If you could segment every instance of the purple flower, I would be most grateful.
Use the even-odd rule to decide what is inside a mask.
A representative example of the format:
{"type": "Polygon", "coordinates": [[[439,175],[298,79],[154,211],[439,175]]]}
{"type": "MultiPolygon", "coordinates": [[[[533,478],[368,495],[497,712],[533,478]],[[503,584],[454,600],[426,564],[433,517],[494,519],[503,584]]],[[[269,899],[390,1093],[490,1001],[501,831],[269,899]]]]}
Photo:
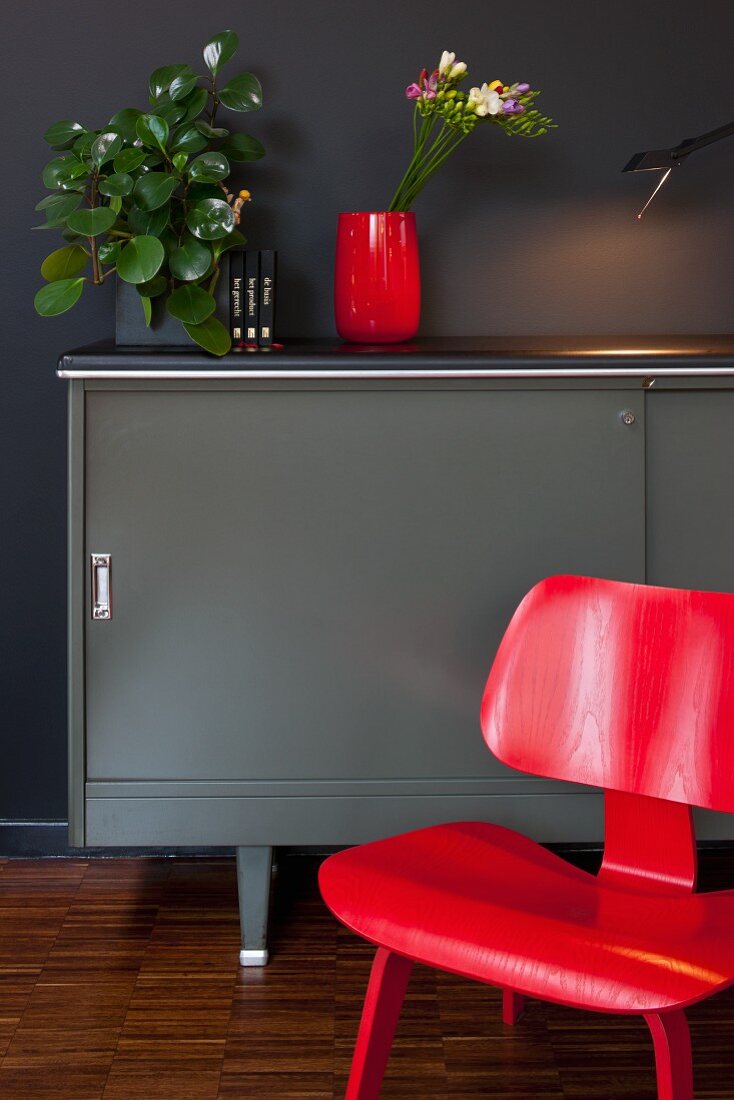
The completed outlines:
{"type": "Polygon", "coordinates": [[[514,115],[524,113],[525,109],[524,105],[520,104],[518,100],[513,98],[511,98],[504,101],[502,107],[503,113],[514,115]]]}
{"type": "Polygon", "coordinates": [[[530,85],[527,83],[520,83],[515,86],[514,91],[518,94],[524,94],[530,90],[530,85]]]}
{"type": "Polygon", "coordinates": [[[405,94],[408,99],[417,99],[421,97],[422,93],[421,89],[417,83],[411,83],[406,89],[405,94]]]}

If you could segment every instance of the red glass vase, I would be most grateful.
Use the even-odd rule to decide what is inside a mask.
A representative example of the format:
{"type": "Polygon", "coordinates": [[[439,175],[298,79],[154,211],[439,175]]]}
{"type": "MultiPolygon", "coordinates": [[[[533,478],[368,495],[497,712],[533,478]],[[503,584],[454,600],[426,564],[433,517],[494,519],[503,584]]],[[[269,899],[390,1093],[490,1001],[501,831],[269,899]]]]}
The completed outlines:
{"type": "Polygon", "coordinates": [[[361,343],[393,343],[411,340],[417,334],[420,312],[420,279],[418,245],[414,212],[357,212],[339,214],[335,270],[335,315],[338,334],[346,341],[361,343]]]}

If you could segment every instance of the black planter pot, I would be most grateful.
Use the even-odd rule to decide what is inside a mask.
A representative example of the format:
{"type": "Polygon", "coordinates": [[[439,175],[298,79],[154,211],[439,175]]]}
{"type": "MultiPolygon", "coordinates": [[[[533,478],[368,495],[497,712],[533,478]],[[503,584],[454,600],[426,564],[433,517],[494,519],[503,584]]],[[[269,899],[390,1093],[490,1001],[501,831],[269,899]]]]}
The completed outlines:
{"type": "MultiPolygon", "coordinates": [[[[121,346],[191,346],[192,342],[180,321],[168,314],[165,307],[165,295],[152,299],[152,317],[150,326],[146,326],[140,296],[135,286],[118,279],[116,298],[116,345],[121,346]]],[[[229,258],[225,253],[220,262],[220,274],[215,293],[217,305],[215,315],[229,328],[229,258]]]]}

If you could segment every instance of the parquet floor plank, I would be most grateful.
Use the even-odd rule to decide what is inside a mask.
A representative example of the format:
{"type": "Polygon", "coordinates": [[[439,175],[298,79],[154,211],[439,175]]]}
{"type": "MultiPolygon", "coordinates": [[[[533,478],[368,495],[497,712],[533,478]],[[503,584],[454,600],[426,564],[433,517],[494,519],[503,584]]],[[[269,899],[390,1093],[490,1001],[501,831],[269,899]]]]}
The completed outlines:
{"type": "MultiPolygon", "coordinates": [[[[263,970],[238,967],[239,934],[235,869],[229,859],[0,860],[0,1098],[11,1100],[228,1100],[253,1096],[276,1100],[342,1100],[374,949],[340,927],[321,902],[316,885],[317,858],[281,856],[271,923],[271,964],[263,970]]],[[[652,1045],[642,1020],[588,1013],[532,1001],[516,1028],[503,1025],[499,991],[416,965],[412,974],[380,1100],[656,1100],[652,1045]]],[[[695,1061],[696,1100],[731,1100],[734,1096],[734,989],[689,1010],[695,1061]]],[[[711,851],[702,857],[702,882],[711,889],[734,884],[734,852],[711,851]]]]}

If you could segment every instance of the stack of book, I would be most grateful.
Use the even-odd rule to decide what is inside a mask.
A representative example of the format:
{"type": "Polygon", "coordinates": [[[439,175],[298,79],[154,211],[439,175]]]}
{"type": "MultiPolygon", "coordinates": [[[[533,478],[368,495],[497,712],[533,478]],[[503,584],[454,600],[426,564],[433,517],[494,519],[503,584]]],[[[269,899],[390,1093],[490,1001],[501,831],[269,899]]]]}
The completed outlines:
{"type": "Polygon", "coordinates": [[[270,347],[274,342],[277,252],[273,250],[235,250],[230,251],[230,329],[233,347],[270,347]]]}

